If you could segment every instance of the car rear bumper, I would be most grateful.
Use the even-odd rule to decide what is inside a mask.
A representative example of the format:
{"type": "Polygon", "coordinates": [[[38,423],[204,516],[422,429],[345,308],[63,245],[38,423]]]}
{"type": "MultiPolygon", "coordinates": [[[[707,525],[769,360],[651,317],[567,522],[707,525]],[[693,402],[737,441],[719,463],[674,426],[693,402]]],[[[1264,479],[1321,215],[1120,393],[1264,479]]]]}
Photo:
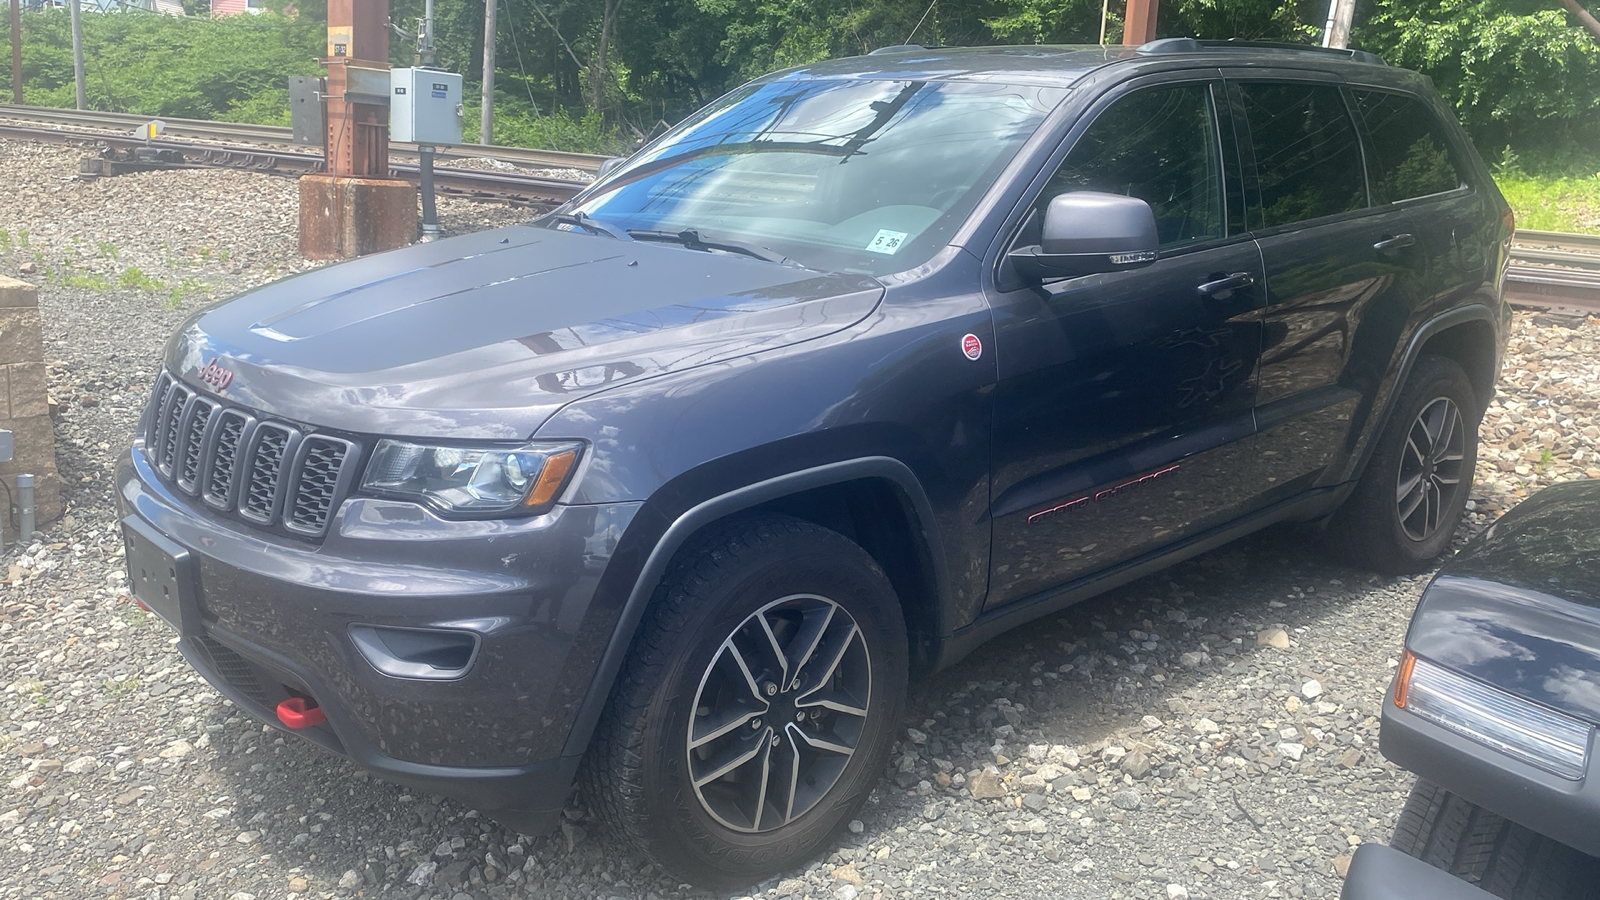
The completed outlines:
{"type": "Polygon", "coordinates": [[[556,823],[580,758],[561,755],[574,716],[593,675],[599,652],[581,639],[596,585],[638,504],[567,507],[528,520],[448,523],[413,505],[357,498],[345,502],[320,545],[257,531],[213,514],[156,476],[137,447],[118,464],[119,501],[129,530],[156,534],[186,551],[193,595],[178,646],[198,672],[241,709],[284,731],[275,707],[293,695],[309,696],[327,715],[324,723],[291,730],[387,779],[459,799],[518,829],[535,830],[556,823]],[[351,626],[444,630],[474,635],[475,651],[462,671],[444,679],[393,677],[378,670],[351,635],[351,626]]]}
{"type": "Polygon", "coordinates": [[[1383,705],[1380,744],[1381,753],[1393,763],[1512,821],[1590,855],[1600,855],[1600,831],[1593,824],[1600,821],[1600,776],[1592,749],[1585,777],[1578,781],[1564,779],[1443,728],[1395,706],[1392,684],[1383,705]]]}

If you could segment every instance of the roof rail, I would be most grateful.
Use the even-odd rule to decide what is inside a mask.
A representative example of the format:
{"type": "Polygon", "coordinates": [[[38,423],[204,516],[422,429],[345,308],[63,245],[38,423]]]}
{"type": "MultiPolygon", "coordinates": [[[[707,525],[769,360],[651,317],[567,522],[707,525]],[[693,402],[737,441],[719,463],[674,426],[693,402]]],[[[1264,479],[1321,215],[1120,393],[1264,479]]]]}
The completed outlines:
{"type": "Polygon", "coordinates": [[[1330,48],[1308,45],[1273,42],[1230,40],[1223,41],[1201,40],[1185,37],[1176,37],[1155,40],[1144,44],[1137,48],[1138,53],[1151,55],[1181,53],[1196,53],[1208,50],[1229,49],[1249,49],[1273,51],[1330,54],[1360,62],[1382,65],[1386,65],[1385,61],[1377,55],[1367,51],[1341,48],[1330,48]]]}
{"type": "Polygon", "coordinates": [[[904,52],[911,52],[929,49],[923,45],[913,44],[902,44],[900,45],[889,45],[872,50],[866,55],[883,55],[904,52]]]}

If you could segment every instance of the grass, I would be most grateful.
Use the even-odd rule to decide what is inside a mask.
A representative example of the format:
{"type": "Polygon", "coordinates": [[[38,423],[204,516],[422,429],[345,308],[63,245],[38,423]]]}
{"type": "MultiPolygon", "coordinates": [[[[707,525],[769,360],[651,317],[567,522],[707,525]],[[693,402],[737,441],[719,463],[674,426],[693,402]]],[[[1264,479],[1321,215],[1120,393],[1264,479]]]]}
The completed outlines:
{"type": "Polygon", "coordinates": [[[1536,230],[1600,234],[1600,174],[1584,177],[1541,177],[1515,173],[1498,175],[1495,180],[1515,212],[1517,227],[1536,230]]]}

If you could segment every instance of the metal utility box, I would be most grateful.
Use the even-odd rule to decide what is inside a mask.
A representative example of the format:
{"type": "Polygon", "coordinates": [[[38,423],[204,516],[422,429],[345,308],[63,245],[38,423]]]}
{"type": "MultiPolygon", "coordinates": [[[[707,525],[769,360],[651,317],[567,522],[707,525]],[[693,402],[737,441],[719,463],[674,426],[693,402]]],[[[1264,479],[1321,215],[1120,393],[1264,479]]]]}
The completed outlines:
{"type": "Polygon", "coordinates": [[[462,75],[421,67],[391,69],[390,124],[390,137],[392,141],[436,145],[453,145],[462,143],[461,105],[462,101],[462,75]]]}
{"type": "Polygon", "coordinates": [[[296,76],[289,79],[291,121],[293,140],[297,143],[322,145],[327,138],[326,113],[323,98],[325,78],[313,76],[296,76]]]}

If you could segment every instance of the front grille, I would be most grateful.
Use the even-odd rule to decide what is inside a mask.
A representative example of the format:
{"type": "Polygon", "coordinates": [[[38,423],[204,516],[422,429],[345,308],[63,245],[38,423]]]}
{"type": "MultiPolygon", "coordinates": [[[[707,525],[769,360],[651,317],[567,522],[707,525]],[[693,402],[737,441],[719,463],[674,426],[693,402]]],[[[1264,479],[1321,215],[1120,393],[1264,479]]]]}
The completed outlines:
{"type": "Polygon", "coordinates": [[[254,671],[239,654],[209,636],[201,635],[194,640],[210,660],[213,668],[222,679],[249,699],[263,707],[272,707],[254,671]]]}
{"type": "Polygon", "coordinates": [[[149,458],[160,475],[186,494],[200,497],[211,508],[264,528],[279,528],[302,537],[319,537],[326,532],[333,511],[348,489],[358,455],[356,444],[342,438],[312,433],[285,422],[263,419],[246,409],[224,405],[181,384],[165,372],[156,383],[147,420],[146,442],[149,458]]]}

